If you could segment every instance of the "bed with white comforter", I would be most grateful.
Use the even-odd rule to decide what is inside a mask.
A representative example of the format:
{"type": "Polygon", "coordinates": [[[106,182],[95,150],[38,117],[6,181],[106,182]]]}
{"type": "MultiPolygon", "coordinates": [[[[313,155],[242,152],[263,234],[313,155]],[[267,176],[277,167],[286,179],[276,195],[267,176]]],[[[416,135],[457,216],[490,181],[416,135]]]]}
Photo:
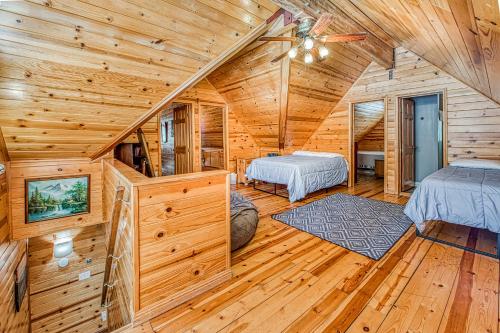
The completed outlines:
{"type": "Polygon", "coordinates": [[[322,189],[328,188],[342,183],[347,180],[348,170],[348,165],[343,155],[332,153],[323,153],[315,152],[297,151],[291,155],[259,158],[252,161],[246,172],[248,178],[273,183],[287,185],[290,203],[304,198],[309,193],[322,189]]]}
{"type": "Polygon", "coordinates": [[[441,169],[425,178],[412,195],[405,208],[404,212],[416,225],[420,232],[424,232],[426,221],[433,220],[440,220],[452,223],[490,230],[495,233],[500,233],[500,163],[496,169],[495,161],[481,161],[468,160],[454,162],[448,167],[441,169]]]}

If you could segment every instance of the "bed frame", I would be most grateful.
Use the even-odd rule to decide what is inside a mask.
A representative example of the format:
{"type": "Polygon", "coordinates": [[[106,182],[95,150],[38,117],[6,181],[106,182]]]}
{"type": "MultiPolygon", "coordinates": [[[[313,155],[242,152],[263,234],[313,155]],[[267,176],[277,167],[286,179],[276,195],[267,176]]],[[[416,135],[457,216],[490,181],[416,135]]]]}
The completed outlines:
{"type": "MultiPolygon", "coordinates": [[[[285,186],[287,186],[286,185],[268,182],[254,179],[253,182],[253,189],[266,193],[289,199],[289,195],[283,195],[278,193],[277,191],[277,187],[278,185],[285,186]],[[269,184],[274,186],[274,190],[273,191],[269,191],[259,188],[257,188],[257,182],[264,182],[265,184],[269,184]]],[[[348,185],[347,181],[344,182],[333,186],[334,187],[335,186],[343,185],[347,187],[348,185]]],[[[326,194],[327,192],[328,194],[328,190],[333,187],[324,188],[326,194]]],[[[301,201],[307,198],[307,194],[303,199],[297,201],[301,201]]],[[[289,192],[288,191],[285,187],[287,193],[289,192]]],[[[316,191],[317,192],[320,190],[316,191]]]]}
{"type": "Polygon", "coordinates": [[[497,234],[497,253],[495,254],[479,250],[473,248],[450,242],[433,237],[426,235],[422,233],[416,228],[416,233],[417,237],[419,237],[439,243],[443,244],[464,250],[465,251],[472,252],[472,253],[484,255],[495,259],[500,259],[500,233],[497,234]]]}

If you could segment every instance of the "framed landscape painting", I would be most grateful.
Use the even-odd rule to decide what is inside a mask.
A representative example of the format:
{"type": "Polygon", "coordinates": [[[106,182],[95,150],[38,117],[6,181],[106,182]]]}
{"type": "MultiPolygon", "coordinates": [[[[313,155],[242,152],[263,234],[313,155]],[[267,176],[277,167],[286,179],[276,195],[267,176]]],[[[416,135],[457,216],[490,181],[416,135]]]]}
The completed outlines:
{"type": "Polygon", "coordinates": [[[62,218],[75,215],[90,213],[90,175],[80,175],[76,176],[57,177],[49,178],[25,179],[25,191],[26,223],[31,223],[54,219],[62,218]]]}

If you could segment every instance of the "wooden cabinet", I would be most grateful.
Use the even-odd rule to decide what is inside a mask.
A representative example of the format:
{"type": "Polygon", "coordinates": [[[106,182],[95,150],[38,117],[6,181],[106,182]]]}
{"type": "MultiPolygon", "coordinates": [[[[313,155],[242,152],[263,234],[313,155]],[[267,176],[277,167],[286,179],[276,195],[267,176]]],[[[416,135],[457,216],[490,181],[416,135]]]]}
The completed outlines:
{"type": "Polygon", "coordinates": [[[206,167],[210,167],[220,169],[224,169],[224,152],[222,148],[202,148],[203,166],[206,167]]]}
{"type": "Polygon", "coordinates": [[[242,184],[248,185],[249,181],[246,176],[246,172],[247,168],[250,164],[254,158],[237,158],[237,184],[244,183],[242,184]]]}
{"type": "Polygon", "coordinates": [[[383,178],[384,176],[384,160],[376,159],[375,162],[375,176],[379,178],[383,178]]]}

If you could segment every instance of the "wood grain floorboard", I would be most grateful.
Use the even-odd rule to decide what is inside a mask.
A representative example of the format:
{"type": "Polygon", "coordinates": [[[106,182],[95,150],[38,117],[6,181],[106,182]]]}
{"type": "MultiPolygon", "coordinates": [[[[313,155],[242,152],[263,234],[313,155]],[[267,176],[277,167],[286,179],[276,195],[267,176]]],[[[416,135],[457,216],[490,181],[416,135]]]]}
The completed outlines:
{"type": "MultiPolygon", "coordinates": [[[[306,204],[336,193],[345,193],[404,205],[409,198],[383,194],[383,180],[362,178],[355,187],[338,186],[328,191],[318,191],[299,202],[291,203],[286,199],[255,190],[250,186],[233,188],[252,200],[259,209],[260,222],[255,237],[248,245],[232,254],[232,278],[221,285],[149,321],[145,326],[156,332],[383,332],[473,332],[498,333],[499,306],[498,295],[499,267],[497,260],[471,253],[416,237],[413,225],[380,261],[376,261],[271,219],[273,214],[306,204]]],[[[484,231],[472,232],[467,228],[432,221],[428,230],[431,235],[484,249],[493,249],[494,238],[484,231]]]]}

